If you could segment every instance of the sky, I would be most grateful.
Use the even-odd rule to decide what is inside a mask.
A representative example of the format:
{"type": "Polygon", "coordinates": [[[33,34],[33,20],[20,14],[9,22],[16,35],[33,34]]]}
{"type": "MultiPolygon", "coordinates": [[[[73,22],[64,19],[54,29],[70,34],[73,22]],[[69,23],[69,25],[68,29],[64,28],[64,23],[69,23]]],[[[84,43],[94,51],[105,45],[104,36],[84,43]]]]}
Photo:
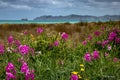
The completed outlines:
{"type": "Polygon", "coordinates": [[[37,17],[45,15],[51,15],[56,16],[63,15],[63,16],[72,14],[83,15],[101,16],[106,15],[120,15],[120,0],[0,0],[0,20],[20,20],[22,18],[29,18],[27,19],[31,20],[37,17]]]}

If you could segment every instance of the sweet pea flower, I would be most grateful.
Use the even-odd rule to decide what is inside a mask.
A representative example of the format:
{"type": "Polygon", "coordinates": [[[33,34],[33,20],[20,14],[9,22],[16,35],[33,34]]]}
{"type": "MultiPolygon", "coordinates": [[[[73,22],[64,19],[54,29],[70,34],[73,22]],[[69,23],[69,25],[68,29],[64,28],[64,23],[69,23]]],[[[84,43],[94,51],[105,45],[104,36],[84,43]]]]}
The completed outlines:
{"type": "Polygon", "coordinates": [[[9,80],[17,78],[16,77],[16,76],[9,72],[6,72],[6,80],[9,80]]]}
{"type": "Polygon", "coordinates": [[[29,50],[29,46],[25,45],[20,45],[18,48],[19,52],[23,55],[28,54],[29,50]]]}
{"type": "Polygon", "coordinates": [[[92,36],[90,34],[88,37],[88,40],[91,40],[92,38],[92,36]]]}
{"type": "Polygon", "coordinates": [[[54,46],[58,46],[59,45],[59,41],[55,41],[54,44],[54,46]]]}
{"type": "Polygon", "coordinates": [[[6,67],[6,80],[7,80],[15,79],[16,78],[15,74],[16,74],[15,66],[10,62],[9,62],[6,67]]]}
{"type": "Polygon", "coordinates": [[[22,43],[18,40],[15,40],[15,44],[16,46],[20,46],[21,44],[22,43]]]}
{"type": "Polygon", "coordinates": [[[14,40],[13,36],[10,35],[7,40],[8,40],[8,43],[11,44],[12,44],[14,40]]]}
{"type": "Polygon", "coordinates": [[[10,61],[6,67],[6,72],[14,71],[15,67],[10,61]]]}
{"type": "Polygon", "coordinates": [[[118,37],[115,38],[115,43],[120,44],[120,38],[118,37]]]}
{"type": "Polygon", "coordinates": [[[92,57],[93,55],[93,59],[99,59],[100,57],[100,56],[97,50],[94,51],[92,57]]]}
{"type": "Polygon", "coordinates": [[[61,36],[63,40],[67,40],[68,38],[68,34],[64,32],[61,34],[61,36]]]}
{"type": "Polygon", "coordinates": [[[25,80],[34,80],[34,76],[35,78],[34,74],[34,70],[30,70],[28,69],[25,74],[25,80]]]}
{"type": "Polygon", "coordinates": [[[84,59],[88,62],[92,61],[91,60],[91,56],[90,53],[87,52],[84,56],[84,59]]]}
{"type": "Polygon", "coordinates": [[[108,37],[108,40],[112,41],[116,38],[117,34],[115,32],[111,32],[108,37]]]}
{"type": "Polygon", "coordinates": [[[70,79],[73,80],[78,80],[79,78],[77,74],[79,73],[77,72],[72,72],[70,79]]]}
{"type": "Polygon", "coordinates": [[[102,47],[103,47],[110,42],[108,41],[110,40],[106,40],[102,42],[102,47]]]}
{"type": "Polygon", "coordinates": [[[21,72],[26,73],[29,68],[28,67],[27,63],[25,62],[23,62],[21,68],[21,72]]]}
{"type": "Polygon", "coordinates": [[[102,32],[96,31],[93,33],[97,36],[99,36],[101,33],[102,32]]]}
{"type": "Polygon", "coordinates": [[[87,43],[87,41],[85,40],[81,43],[84,45],[88,44],[87,43]]]}
{"type": "Polygon", "coordinates": [[[40,27],[41,28],[37,28],[37,33],[41,34],[43,31],[44,30],[40,27]]]}

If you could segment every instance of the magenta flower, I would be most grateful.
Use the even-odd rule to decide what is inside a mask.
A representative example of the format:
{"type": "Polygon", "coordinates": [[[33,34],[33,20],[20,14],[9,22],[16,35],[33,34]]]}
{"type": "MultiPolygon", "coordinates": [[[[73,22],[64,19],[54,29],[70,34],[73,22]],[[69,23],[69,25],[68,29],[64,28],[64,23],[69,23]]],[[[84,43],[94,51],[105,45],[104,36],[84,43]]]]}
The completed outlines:
{"type": "Polygon", "coordinates": [[[11,72],[11,71],[15,73],[15,69],[14,71],[15,67],[10,61],[6,67],[6,72],[11,72]]]}
{"type": "Polygon", "coordinates": [[[18,48],[19,52],[23,55],[28,54],[29,50],[29,46],[25,45],[20,45],[18,48]]]}
{"type": "Polygon", "coordinates": [[[28,31],[26,30],[22,33],[25,35],[29,34],[28,33],[28,31]]]}
{"type": "Polygon", "coordinates": [[[55,41],[54,44],[54,46],[58,46],[59,45],[59,41],[55,41]]]}
{"type": "Polygon", "coordinates": [[[84,59],[89,62],[91,61],[91,57],[90,53],[87,52],[84,56],[84,59]]]}
{"type": "Polygon", "coordinates": [[[115,43],[120,44],[120,38],[116,37],[115,39],[115,43]]]}
{"type": "Polygon", "coordinates": [[[25,76],[25,80],[34,80],[34,70],[29,70],[29,68],[26,72],[25,76]]]}
{"type": "Polygon", "coordinates": [[[8,39],[8,43],[11,44],[12,44],[14,40],[13,36],[9,36],[8,39]]]}
{"type": "Polygon", "coordinates": [[[0,44],[0,54],[4,54],[4,46],[0,44]]]}
{"type": "Polygon", "coordinates": [[[87,41],[85,40],[81,43],[84,45],[88,44],[87,43],[87,41]]]}
{"type": "Polygon", "coordinates": [[[102,32],[96,31],[93,33],[97,36],[99,36],[101,33],[102,32]]]}
{"type": "Polygon", "coordinates": [[[79,79],[78,76],[79,75],[73,74],[71,76],[71,80],[78,80],[79,79]]]}
{"type": "Polygon", "coordinates": [[[88,37],[88,40],[91,40],[92,38],[92,36],[90,34],[88,37]]]}
{"type": "Polygon", "coordinates": [[[21,72],[26,73],[29,68],[26,62],[23,62],[21,68],[21,72]]]}
{"type": "Polygon", "coordinates": [[[96,43],[99,45],[101,45],[101,42],[99,41],[96,43]]]}
{"type": "Polygon", "coordinates": [[[101,57],[100,56],[97,50],[94,51],[92,57],[93,55],[93,59],[97,59],[101,57]]]}
{"type": "Polygon", "coordinates": [[[10,61],[6,67],[6,80],[10,80],[16,78],[15,74],[16,74],[15,66],[14,66],[10,61]]]}
{"type": "Polygon", "coordinates": [[[37,28],[37,33],[39,33],[39,34],[43,32],[43,29],[41,28],[37,28]]]}
{"type": "Polygon", "coordinates": [[[115,39],[117,35],[115,32],[111,32],[108,37],[108,40],[112,41],[115,40],[115,39]]]}
{"type": "Polygon", "coordinates": [[[115,58],[117,57],[113,58],[113,62],[118,62],[119,60],[119,58],[115,58]]]}
{"type": "Polygon", "coordinates": [[[106,40],[102,42],[102,47],[103,47],[110,42],[108,41],[110,40],[106,40]]]}
{"type": "Polygon", "coordinates": [[[67,40],[68,38],[68,34],[64,32],[61,34],[61,36],[63,40],[67,40]]]}
{"type": "Polygon", "coordinates": [[[9,72],[6,72],[6,80],[9,80],[17,78],[16,77],[16,76],[9,72]]]}
{"type": "Polygon", "coordinates": [[[26,62],[23,62],[21,68],[21,73],[22,71],[25,75],[25,80],[34,80],[34,70],[29,70],[29,68],[26,62]]]}
{"type": "Polygon", "coordinates": [[[15,40],[15,44],[18,46],[22,45],[20,44],[22,43],[18,40],[15,40]]]}

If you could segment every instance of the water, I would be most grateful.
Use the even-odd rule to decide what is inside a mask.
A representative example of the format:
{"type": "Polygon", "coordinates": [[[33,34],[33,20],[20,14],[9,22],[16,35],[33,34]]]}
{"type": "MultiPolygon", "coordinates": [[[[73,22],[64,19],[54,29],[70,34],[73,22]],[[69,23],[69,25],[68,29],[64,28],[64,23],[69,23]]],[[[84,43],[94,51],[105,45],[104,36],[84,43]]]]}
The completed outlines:
{"type": "MultiPolygon", "coordinates": [[[[30,20],[26,21],[20,20],[0,20],[0,24],[49,24],[62,23],[72,23],[85,22],[100,22],[97,20],[87,20],[83,21],[77,20],[30,20]]],[[[102,22],[105,22],[110,20],[108,20],[104,21],[106,20],[102,20],[102,22]]]]}
{"type": "Polygon", "coordinates": [[[48,24],[61,23],[68,23],[66,22],[73,23],[77,23],[81,21],[73,20],[69,20],[71,21],[67,20],[44,20],[46,21],[40,20],[30,20],[26,21],[18,20],[0,20],[0,24],[48,24]]]}

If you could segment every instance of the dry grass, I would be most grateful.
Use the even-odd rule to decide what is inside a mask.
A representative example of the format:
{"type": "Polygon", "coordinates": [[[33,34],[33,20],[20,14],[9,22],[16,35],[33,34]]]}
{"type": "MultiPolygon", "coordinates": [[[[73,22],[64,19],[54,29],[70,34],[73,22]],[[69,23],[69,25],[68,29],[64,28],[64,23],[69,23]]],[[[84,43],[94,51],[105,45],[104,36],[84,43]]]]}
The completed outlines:
{"type": "Polygon", "coordinates": [[[13,35],[19,32],[22,32],[26,30],[33,34],[35,34],[35,31],[37,27],[42,27],[47,30],[45,31],[48,33],[61,32],[65,32],[69,34],[72,40],[76,42],[83,41],[87,36],[91,34],[96,30],[98,30],[102,27],[113,27],[111,26],[116,27],[120,27],[120,21],[116,21],[114,22],[92,22],[90,23],[82,22],[74,24],[67,23],[61,24],[0,24],[0,41],[3,41],[5,39],[11,34],[13,35]]]}

